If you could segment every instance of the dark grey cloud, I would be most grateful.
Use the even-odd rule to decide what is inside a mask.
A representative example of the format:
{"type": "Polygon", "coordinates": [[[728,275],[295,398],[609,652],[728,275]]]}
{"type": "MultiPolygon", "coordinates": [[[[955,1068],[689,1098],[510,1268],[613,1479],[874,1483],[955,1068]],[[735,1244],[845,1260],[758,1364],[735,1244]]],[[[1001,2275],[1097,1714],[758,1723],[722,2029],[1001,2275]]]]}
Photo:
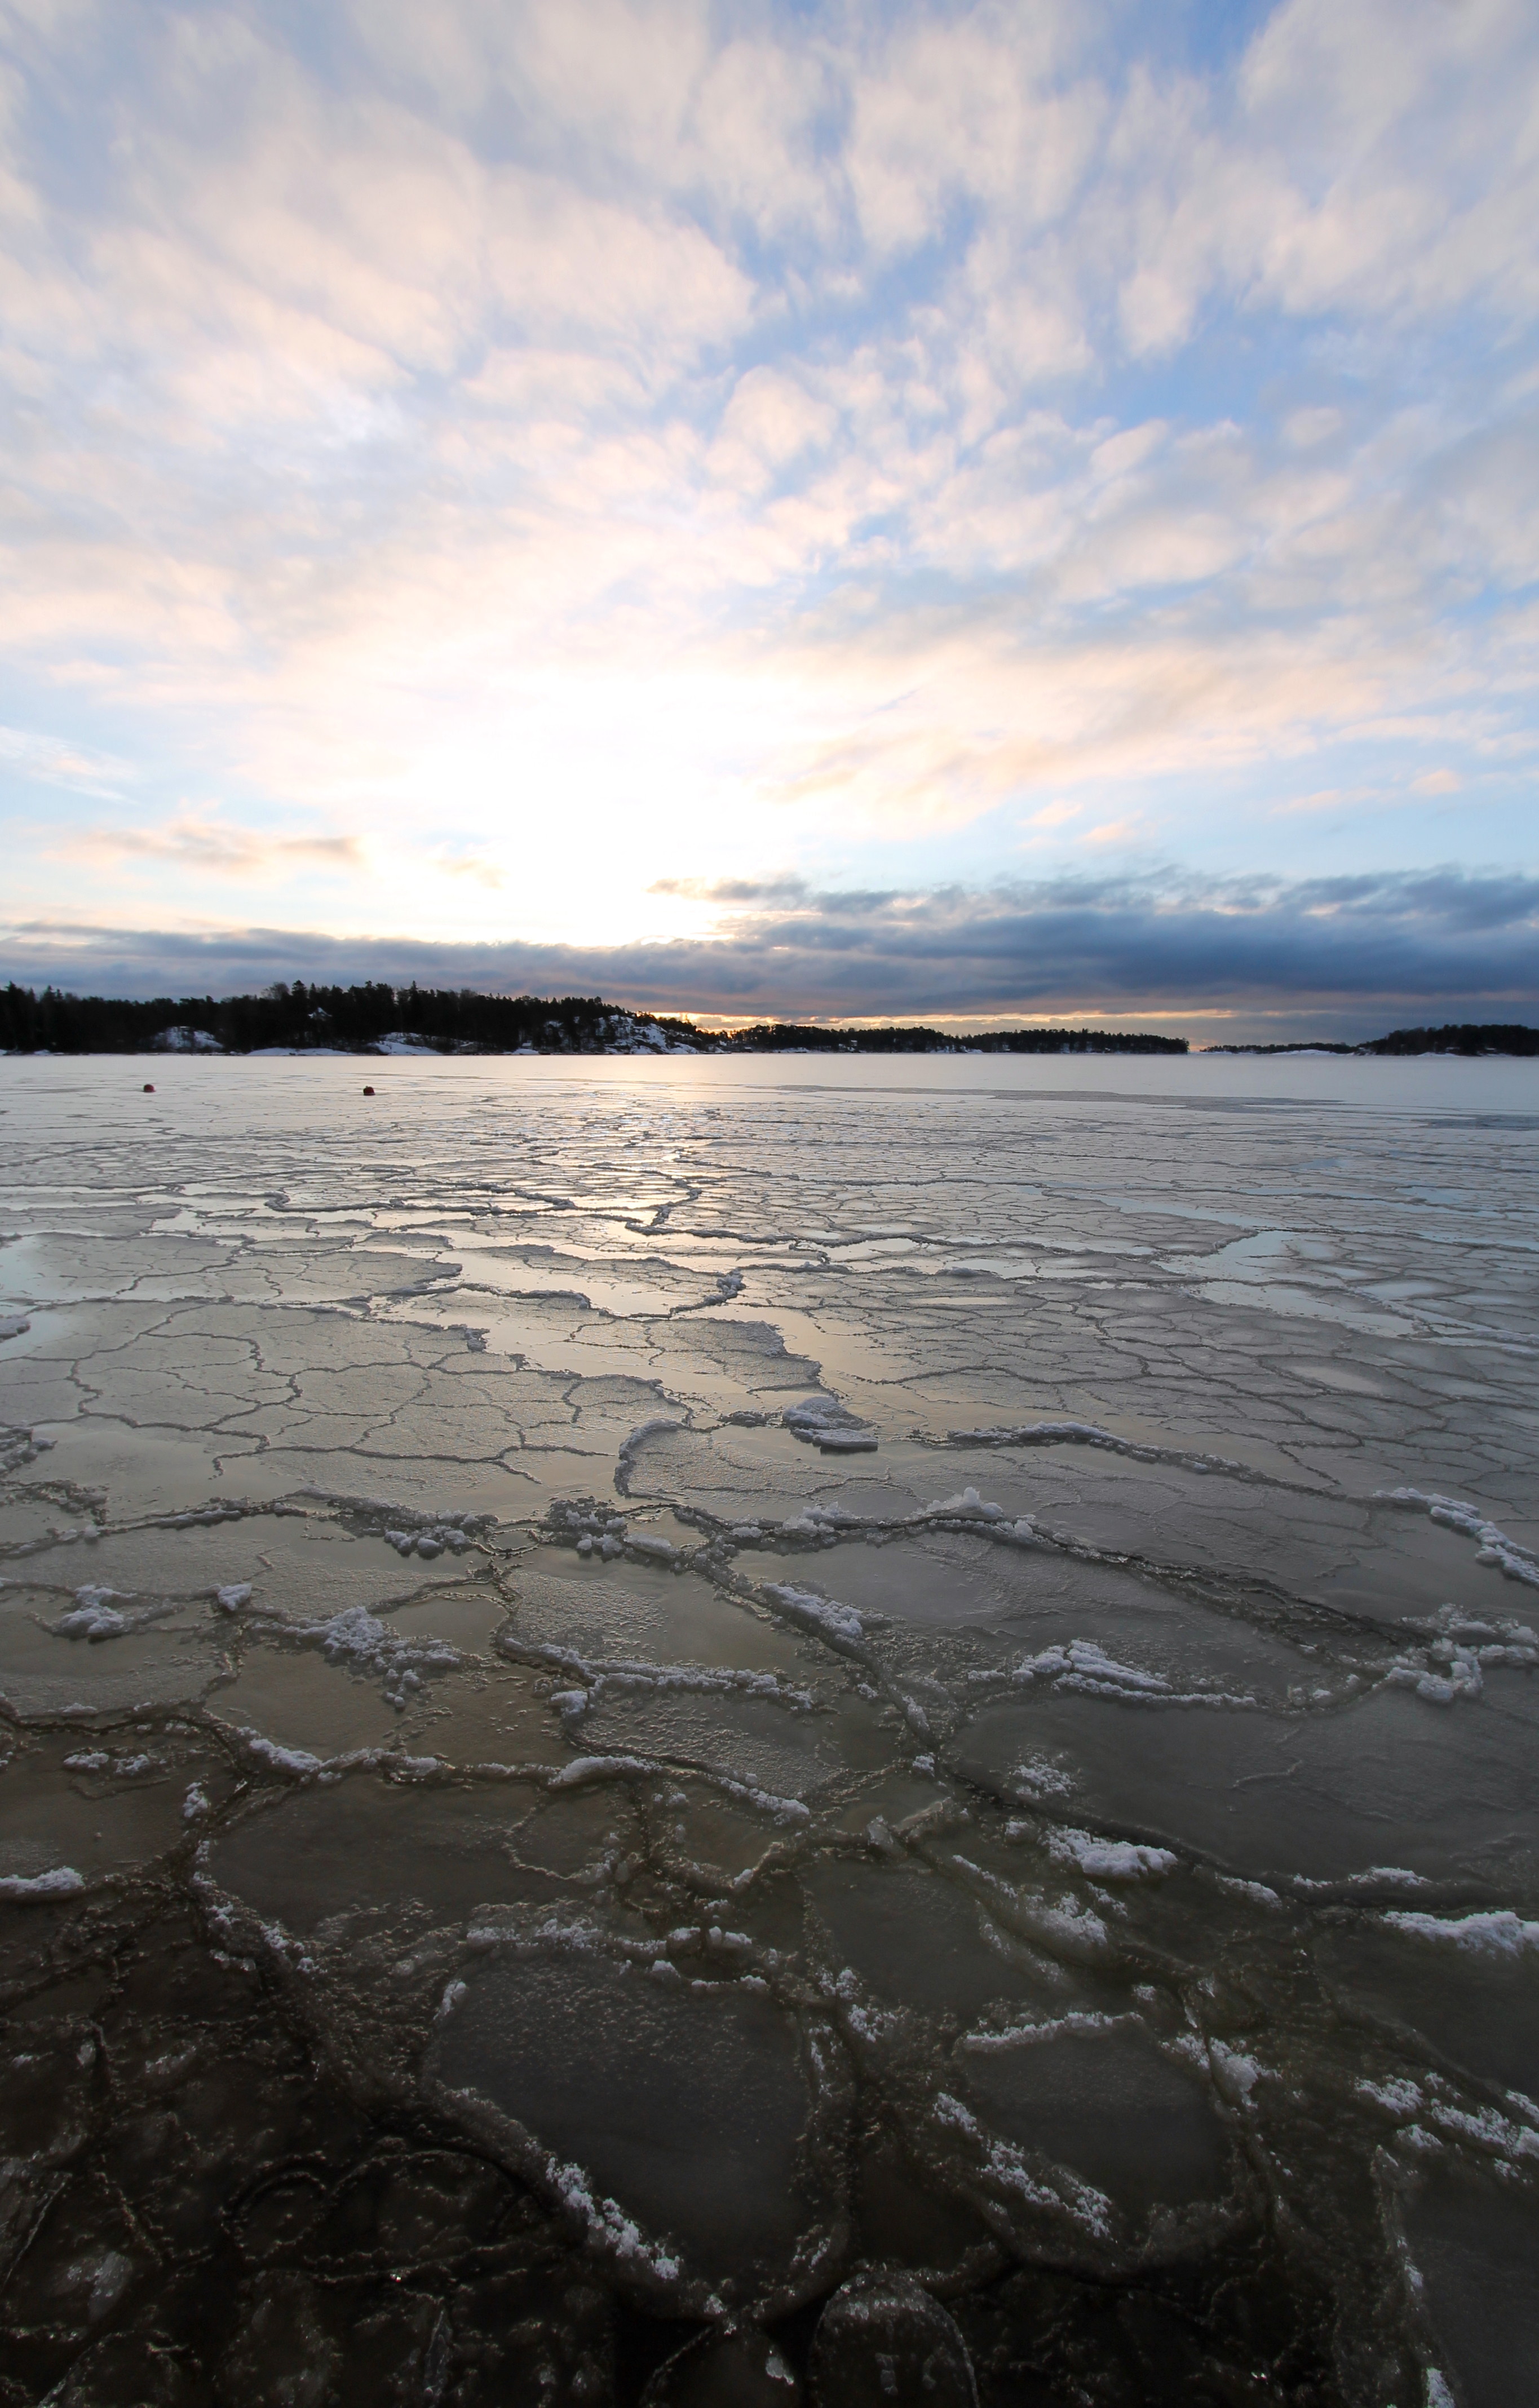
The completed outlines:
{"type": "Polygon", "coordinates": [[[1450,869],[1323,879],[1070,878],[981,891],[953,886],[918,893],[814,894],[787,881],[766,881],[713,938],[607,947],[341,938],[259,929],[205,935],[80,929],[42,923],[14,927],[0,951],[0,971],[22,982],[124,994],[252,991],[277,980],[341,981],[368,978],[514,991],[594,993],[650,1008],[741,1016],[838,1017],[1176,1013],[1202,1025],[1224,1012],[1306,1021],[1320,1033],[1351,1035],[1414,1018],[1522,1018],[1539,1012],[1539,879],[1517,873],[1450,869]]]}

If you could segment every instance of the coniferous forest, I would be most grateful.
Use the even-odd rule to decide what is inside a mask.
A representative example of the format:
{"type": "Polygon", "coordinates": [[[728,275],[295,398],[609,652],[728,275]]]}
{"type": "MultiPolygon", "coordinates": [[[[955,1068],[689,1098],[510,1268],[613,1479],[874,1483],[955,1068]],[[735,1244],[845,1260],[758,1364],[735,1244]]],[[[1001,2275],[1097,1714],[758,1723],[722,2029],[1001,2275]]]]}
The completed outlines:
{"type": "MultiPolygon", "coordinates": [[[[926,1025],[843,1026],[762,1022],[726,1032],[701,1029],[687,1019],[611,1005],[596,996],[547,998],[370,982],[347,986],[277,983],[259,995],[143,999],[77,996],[47,986],[40,994],[13,982],[0,990],[0,1050],[10,1053],[83,1054],[197,1050],[245,1054],[266,1049],[360,1051],[402,1038],[442,1052],[597,1054],[688,1049],[700,1053],[795,1051],[873,1054],[958,1053],[988,1054],[1183,1054],[1190,1049],[1185,1038],[1116,1030],[1042,1026],[956,1034],[926,1025]]],[[[1539,1029],[1494,1022],[1402,1029],[1372,1040],[1233,1046],[1215,1050],[1269,1055],[1309,1051],[1375,1055],[1539,1055],[1539,1029]]]]}

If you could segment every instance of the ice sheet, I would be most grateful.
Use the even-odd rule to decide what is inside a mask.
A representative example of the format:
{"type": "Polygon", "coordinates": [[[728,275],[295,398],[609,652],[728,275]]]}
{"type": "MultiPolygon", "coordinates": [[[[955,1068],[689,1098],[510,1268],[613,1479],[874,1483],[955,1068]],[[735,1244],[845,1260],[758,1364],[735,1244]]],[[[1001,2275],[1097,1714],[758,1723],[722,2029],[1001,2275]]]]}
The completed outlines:
{"type": "Polygon", "coordinates": [[[985,2402],[1057,2397],[1479,2400],[1528,2361],[1521,2280],[1539,2183],[1539,1638],[1535,1634],[1533,1110],[1526,1068],[1480,1066],[1481,1109],[1406,1063],[1345,1095],[1340,1067],[925,1068],[433,1061],[399,1054],[363,1120],[347,1062],[163,1062],[151,1127],[120,1063],[5,1063],[6,1201],[0,1263],[0,1957],[10,2054],[8,2380],[32,2398],[166,2400],[173,2361],[203,2397],[683,2401],[707,2382],[797,2386],[928,2326],[903,2284],[941,2286],[985,2402]]]}

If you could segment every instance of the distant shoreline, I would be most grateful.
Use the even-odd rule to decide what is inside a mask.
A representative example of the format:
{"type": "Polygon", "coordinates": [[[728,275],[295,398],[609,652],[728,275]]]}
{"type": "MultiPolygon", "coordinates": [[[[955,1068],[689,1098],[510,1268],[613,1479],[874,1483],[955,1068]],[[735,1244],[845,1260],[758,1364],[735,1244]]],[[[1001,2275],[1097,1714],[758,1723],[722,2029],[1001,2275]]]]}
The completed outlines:
{"type": "Polygon", "coordinates": [[[1539,1057],[1539,1030],[1514,1024],[1456,1024],[1436,1028],[1398,1029],[1380,1039],[1355,1043],[1321,1039],[1277,1043],[1209,1044],[1197,1050],[1208,1054],[1289,1057],[1330,1057],[1512,1059],[1539,1057]]]}
{"type": "Polygon", "coordinates": [[[1194,1054],[1256,1056],[1440,1056],[1528,1058],[1539,1056],[1539,1030],[1515,1024],[1457,1024],[1399,1030],[1358,1044],[1328,1039],[1194,1046],[1184,1037],[1065,1026],[991,1030],[964,1035],[927,1026],[834,1027],[764,1021],[728,1031],[701,1030],[686,1018],[611,1005],[597,997],[517,997],[371,984],[346,988],[280,984],[258,996],[126,999],[25,990],[13,982],[0,992],[0,1053],[9,1055],[169,1054],[402,1057],[726,1054],[1184,1056],[1194,1054]]]}
{"type": "Polygon", "coordinates": [[[704,1030],[682,1017],[611,1005],[598,997],[543,998],[375,985],[324,988],[296,983],[254,996],[135,1000],[30,991],[12,984],[0,992],[0,1049],[8,1054],[297,1054],[372,1055],[689,1054],[800,1053],[836,1054],[1063,1054],[1186,1055],[1188,1040],[1161,1035],[1065,1027],[994,1030],[963,1036],[928,1026],[841,1028],[765,1021],[729,1031],[704,1030]]]}

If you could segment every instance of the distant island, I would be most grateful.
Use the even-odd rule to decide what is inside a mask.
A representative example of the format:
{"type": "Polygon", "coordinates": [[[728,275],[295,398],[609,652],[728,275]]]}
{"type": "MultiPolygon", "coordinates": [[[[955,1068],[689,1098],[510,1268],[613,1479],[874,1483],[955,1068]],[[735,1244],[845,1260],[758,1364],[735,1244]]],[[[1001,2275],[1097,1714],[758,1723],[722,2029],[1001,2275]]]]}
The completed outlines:
{"type": "Polygon", "coordinates": [[[597,997],[540,998],[369,983],[343,988],[294,982],[254,996],[135,1000],[73,996],[48,987],[39,995],[12,983],[0,993],[0,1050],[9,1053],[302,1053],[636,1054],[747,1053],[1186,1054],[1185,1039],[1081,1028],[1030,1028],[959,1036],[928,1027],[836,1028],[761,1023],[727,1033],[701,1030],[685,1019],[612,1006],[597,997]]]}
{"type": "Polygon", "coordinates": [[[1528,1057],[1539,1056],[1539,1030],[1517,1024],[1450,1024],[1440,1026],[1401,1029],[1378,1039],[1353,1043],[1319,1039],[1263,1044],[1215,1044],[1201,1049],[1207,1053],[1273,1056],[1308,1054],[1401,1056],[1450,1055],[1472,1058],[1489,1055],[1528,1057]]]}
{"type": "MultiPolygon", "coordinates": [[[[684,1018],[613,1006],[597,997],[539,998],[370,982],[343,988],[295,982],[250,996],[131,999],[77,996],[48,987],[39,994],[12,982],[0,992],[0,1051],[10,1054],[180,1053],[183,1054],[746,1054],[1187,1055],[1187,1039],[1157,1034],[1041,1026],[960,1035],[927,1026],[836,1027],[762,1022],[725,1033],[701,1029],[684,1018]]],[[[1209,1053],[1262,1055],[1539,1054],[1539,1030],[1503,1023],[1404,1029],[1358,1044],[1331,1041],[1208,1046],[1209,1053]]]]}

